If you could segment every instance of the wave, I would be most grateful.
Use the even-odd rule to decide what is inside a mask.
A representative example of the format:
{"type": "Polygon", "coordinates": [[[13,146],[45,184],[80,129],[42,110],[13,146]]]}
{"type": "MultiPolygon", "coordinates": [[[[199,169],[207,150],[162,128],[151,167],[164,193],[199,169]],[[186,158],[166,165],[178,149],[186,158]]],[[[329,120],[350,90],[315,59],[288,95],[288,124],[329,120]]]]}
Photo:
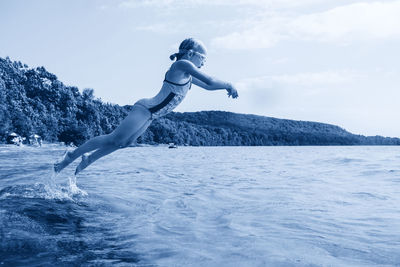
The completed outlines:
{"type": "Polygon", "coordinates": [[[137,235],[130,234],[121,237],[121,233],[115,227],[115,223],[104,217],[104,212],[92,203],[90,198],[78,198],[76,194],[66,188],[58,190],[52,189],[47,185],[40,184],[20,185],[6,187],[0,191],[0,265],[9,266],[51,266],[55,265],[68,266],[107,266],[111,264],[118,264],[130,266],[135,264],[141,260],[133,245],[137,235]]]}
{"type": "Polygon", "coordinates": [[[357,158],[339,157],[335,157],[337,158],[333,158],[328,160],[323,161],[326,163],[339,164],[362,163],[367,161],[366,160],[357,158]]]}
{"type": "Polygon", "coordinates": [[[351,194],[354,196],[363,199],[370,199],[387,200],[388,198],[389,197],[378,195],[379,194],[374,194],[369,192],[356,192],[351,194]]]}

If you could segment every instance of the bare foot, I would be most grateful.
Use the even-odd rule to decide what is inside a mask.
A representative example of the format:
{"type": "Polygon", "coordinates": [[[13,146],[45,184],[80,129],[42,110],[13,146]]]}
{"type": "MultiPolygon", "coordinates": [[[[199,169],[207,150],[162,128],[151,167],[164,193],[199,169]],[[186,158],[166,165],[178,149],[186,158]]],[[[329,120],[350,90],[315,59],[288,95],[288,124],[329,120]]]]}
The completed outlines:
{"type": "Polygon", "coordinates": [[[71,152],[66,151],[64,154],[63,159],[61,161],[54,164],[54,170],[57,174],[58,173],[72,162],[71,157],[71,152]]]}
{"type": "Polygon", "coordinates": [[[86,168],[90,163],[89,156],[89,155],[84,154],[82,155],[82,159],[81,161],[77,167],[75,171],[75,175],[76,175],[86,168]]]}

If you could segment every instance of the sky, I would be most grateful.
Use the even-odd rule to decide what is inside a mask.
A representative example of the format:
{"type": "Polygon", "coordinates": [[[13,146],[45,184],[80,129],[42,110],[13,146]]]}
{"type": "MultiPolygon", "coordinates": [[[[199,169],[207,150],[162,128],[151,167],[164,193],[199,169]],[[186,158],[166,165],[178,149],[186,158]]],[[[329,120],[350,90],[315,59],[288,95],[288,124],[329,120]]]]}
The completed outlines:
{"type": "Polygon", "coordinates": [[[22,62],[33,68],[43,66],[66,85],[76,86],[81,90],[88,88],[94,89],[95,96],[106,102],[122,105],[132,105],[139,99],[152,97],[160,90],[165,74],[172,62],[168,57],[177,51],[181,40],[192,37],[202,40],[208,50],[207,62],[202,70],[213,77],[234,83],[239,93],[239,99],[228,98],[225,91],[209,91],[193,86],[183,103],[174,111],[189,112],[208,110],[218,110],[296,120],[321,122],[337,125],[355,134],[400,137],[400,126],[398,122],[400,93],[400,0],[376,1],[328,0],[86,0],[0,0],[0,58],[8,56],[13,60],[22,62]]]}

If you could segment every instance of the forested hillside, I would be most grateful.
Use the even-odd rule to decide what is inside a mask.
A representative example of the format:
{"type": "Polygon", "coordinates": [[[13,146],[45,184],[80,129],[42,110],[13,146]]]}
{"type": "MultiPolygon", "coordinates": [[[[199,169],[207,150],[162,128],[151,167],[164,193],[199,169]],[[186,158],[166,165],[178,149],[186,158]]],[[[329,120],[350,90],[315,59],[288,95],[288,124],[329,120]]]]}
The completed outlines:
{"type": "MultiPolygon", "coordinates": [[[[84,89],[81,94],[77,87],[65,85],[57,79],[56,75],[49,73],[43,66],[33,69],[22,63],[0,58],[0,141],[4,142],[8,134],[15,132],[23,136],[38,134],[46,141],[72,143],[79,145],[90,137],[111,132],[128,113],[132,106],[121,106],[104,102],[95,98],[93,89],[84,89]]],[[[253,115],[237,114],[229,112],[215,111],[203,111],[190,113],[172,113],[163,118],[157,119],[137,142],[152,144],[173,142],[180,145],[184,144],[193,145],[341,145],[400,145],[400,138],[386,138],[379,136],[369,137],[354,135],[337,126],[313,122],[286,120],[253,115]]]]}

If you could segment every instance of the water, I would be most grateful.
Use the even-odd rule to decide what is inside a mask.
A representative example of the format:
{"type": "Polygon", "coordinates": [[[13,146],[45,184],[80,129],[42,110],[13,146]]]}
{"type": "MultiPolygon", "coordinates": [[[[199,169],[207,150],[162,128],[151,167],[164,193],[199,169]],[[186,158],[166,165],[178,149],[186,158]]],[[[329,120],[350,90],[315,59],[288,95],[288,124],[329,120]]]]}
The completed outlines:
{"type": "Polygon", "coordinates": [[[139,147],[122,150],[100,160],[79,175],[75,182],[73,174],[77,161],[57,176],[52,175],[51,164],[63,154],[64,147],[50,145],[40,148],[1,145],[0,153],[0,266],[7,266],[151,266],[400,266],[400,147],[180,147],[174,150],[163,147],[139,147]]]}

